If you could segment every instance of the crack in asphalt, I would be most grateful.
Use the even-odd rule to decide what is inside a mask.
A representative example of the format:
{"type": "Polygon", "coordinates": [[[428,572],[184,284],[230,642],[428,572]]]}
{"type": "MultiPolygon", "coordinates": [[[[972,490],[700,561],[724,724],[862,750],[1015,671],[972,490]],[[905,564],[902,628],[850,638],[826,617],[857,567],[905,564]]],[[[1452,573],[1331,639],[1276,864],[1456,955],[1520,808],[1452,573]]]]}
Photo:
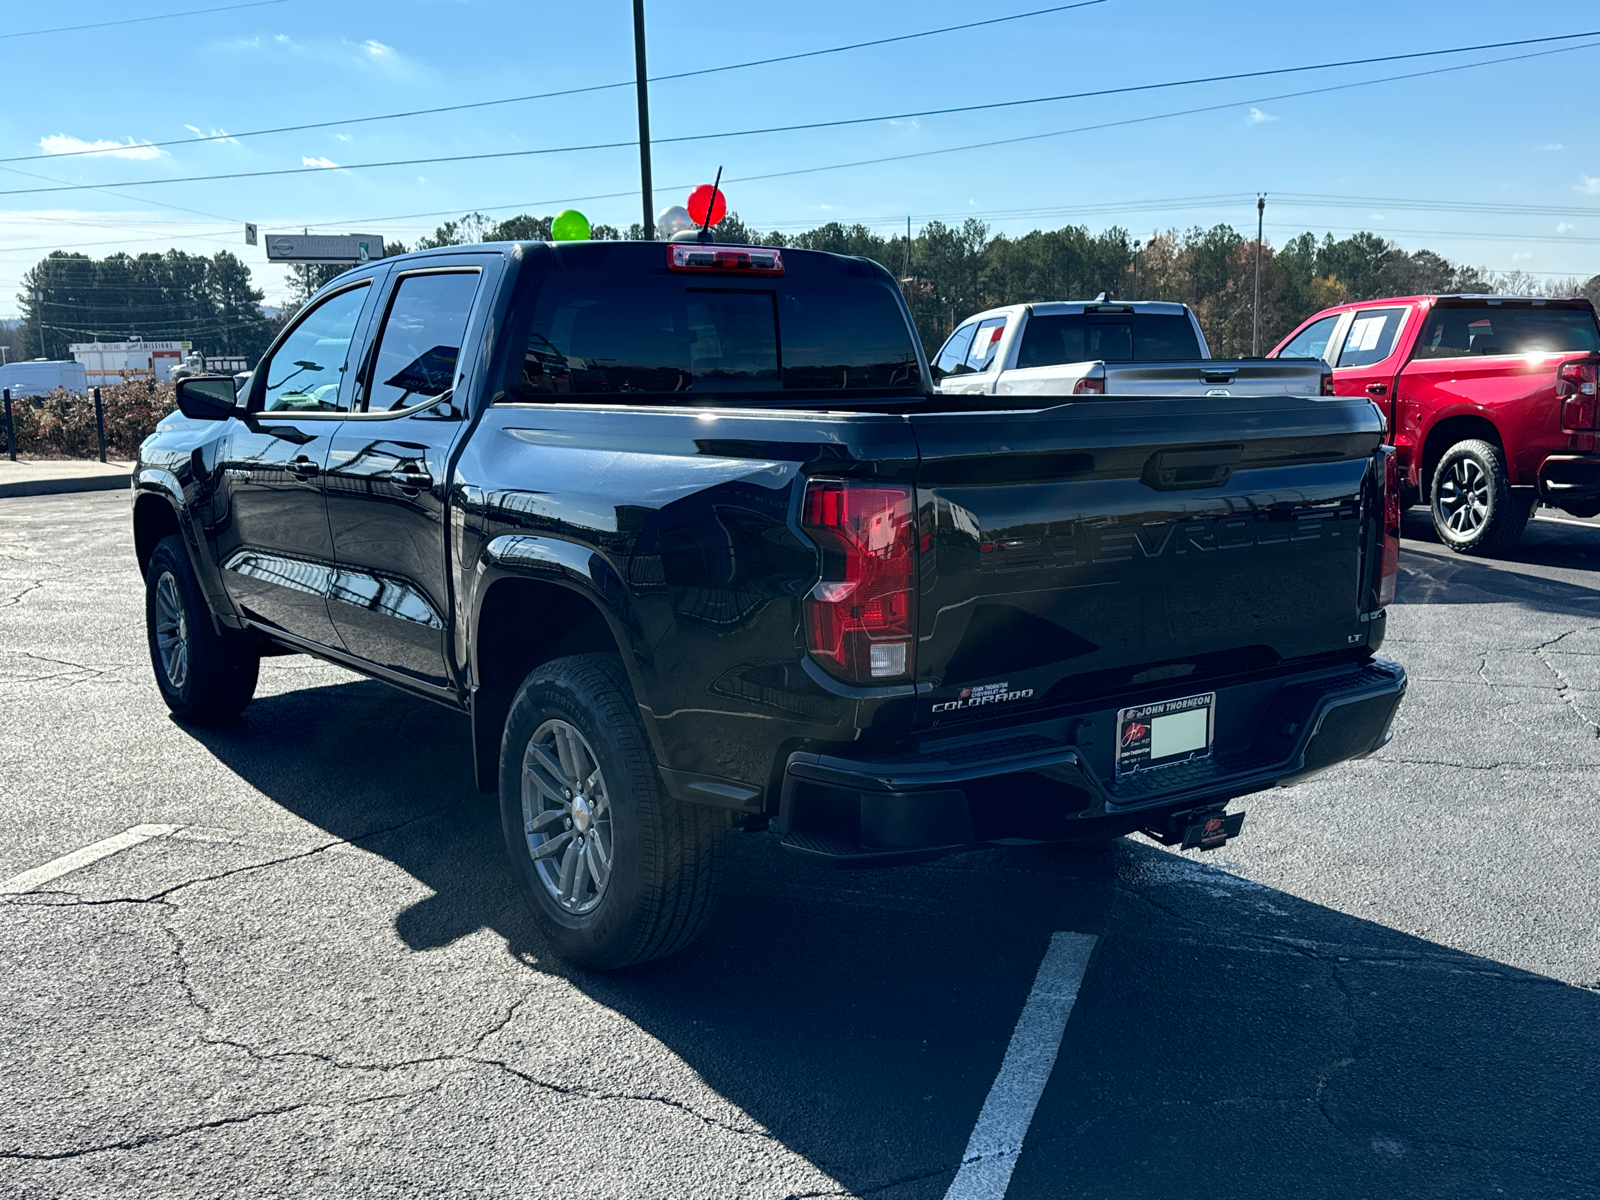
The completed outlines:
{"type": "Polygon", "coordinates": [[[0,905],[16,903],[28,896],[71,897],[68,906],[92,907],[125,904],[160,904],[176,893],[189,888],[306,859],[343,846],[359,847],[365,841],[391,833],[444,812],[456,806],[448,804],[430,809],[401,821],[350,838],[329,840],[306,849],[272,859],[247,864],[212,874],[180,881],[148,896],[105,897],[89,899],[63,889],[42,890],[11,896],[0,897],[0,905]]]}
{"type": "Polygon", "coordinates": [[[318,1106],[308,1101],[219,1118],[175,1129],[151,1133],[135,1138],[54,1152],[33,1152],[18,1150],[0,1150],[0,1160],[57,1161],[115,1150],[133,1150],[175,1138],[214,1130],[318,1106]]]}

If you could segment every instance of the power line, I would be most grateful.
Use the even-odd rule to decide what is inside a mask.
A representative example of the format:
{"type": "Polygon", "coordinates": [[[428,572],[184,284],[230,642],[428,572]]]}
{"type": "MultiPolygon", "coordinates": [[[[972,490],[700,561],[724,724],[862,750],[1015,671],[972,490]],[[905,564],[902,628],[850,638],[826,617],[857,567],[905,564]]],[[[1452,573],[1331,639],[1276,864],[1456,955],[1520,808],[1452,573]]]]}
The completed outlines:
{"type": "Polygon", "coordinates": [[[288,0],[249,0],[249,2],[170,13],[118,19],[92,23],[15,32],[0,34],[0,40],[44,35],[64,32],[81,31],[229,11],[274,5],[288,2],[288,0]]]}
{"type": "Polygon", "coordinates": [[[1237,100],[1047,132],[965,144],[933,150],[877,157],[869,159],[734,178],[727,182],[748,182],[903,161],[954,153],[1022,143],[1086,132],[1091,132],[1222,110],[1353,89],[1385,83],[1420,78],[1592,48],[1600,43],[1578,45],[1457,65],[1250,99],[1237,100]]]}
{"type": "MultiPolygon", "coordinates": [[[[1164,119],[1426,77],[1591,48],[1600,43],[1589,43],[1427,70],[1196,107],[1066,129],[919,152],[743,177],[729,182],[761,180],[912,159],[1151,122],[1164,119]]],[[[628,140],[570,146],[322,166],[308,166],[149,180],[120,181],[109,184],[84,184],[0,191],[1,196],[272,177],[349,170],[493,160],[585,151],[635,147],[636,141],[628,140]]],[[[1332,68],[1348,62],[1279,69],[1098,91],[876,116],[654,139],[656,144],[682,143],[828,128],[936,115],[947,115],[1197,84],[1332,68]]],[[[1587,33],[1526,40],[1527,44],[1581,37],[1600,37],[1600,30],[1587,33]]],[[[1458,49],[1389,56],[1389,61],[1465,51],[1458,49]]]]}
{"type": "MultiPolygon", "coordinates": [[[[269,128],[230,134],[224,133],[161,141],[140,142],[136,145],[155,149],[286,133],[463,111],[637,86],[635,79],[619,82],[449,105],[269,128]]],[[[1108,0],[1081,0],[1079,2],[928,30],[787,55],[648,77],[652,84],[798,60],[928,37],[1098,5],[1108,0]]],[[[85,149],[53,155],[32,155],[0,158],[1,163],[104,154],[105,150],[85,149]]],[[[266,0],[275,4],[285,0],[266,0]]]]}

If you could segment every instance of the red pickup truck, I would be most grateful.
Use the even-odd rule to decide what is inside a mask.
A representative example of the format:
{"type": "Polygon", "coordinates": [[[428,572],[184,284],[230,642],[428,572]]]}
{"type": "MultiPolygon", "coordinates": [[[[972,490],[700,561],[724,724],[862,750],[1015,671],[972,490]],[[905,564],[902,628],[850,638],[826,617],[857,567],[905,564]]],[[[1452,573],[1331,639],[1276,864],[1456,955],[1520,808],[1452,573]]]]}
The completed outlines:
{"type": "Polygon", "coordinates": [[[1440,540],[1460,553],[1502,553],[1515,544],[1540,499],[1582,518],[1600,513],[1600,453],[1596,453],[1597,382],[1600,378],[1600,325],[1588,299],[1471,295],[1407,297],[1343,305],[1316,313],[1279,344],[1267,357],[1322,357],[1333,366],[1335,395],[1369,395],[1384,413],[1402,476],[1402,504],[1427,502],[1440,540]]]}

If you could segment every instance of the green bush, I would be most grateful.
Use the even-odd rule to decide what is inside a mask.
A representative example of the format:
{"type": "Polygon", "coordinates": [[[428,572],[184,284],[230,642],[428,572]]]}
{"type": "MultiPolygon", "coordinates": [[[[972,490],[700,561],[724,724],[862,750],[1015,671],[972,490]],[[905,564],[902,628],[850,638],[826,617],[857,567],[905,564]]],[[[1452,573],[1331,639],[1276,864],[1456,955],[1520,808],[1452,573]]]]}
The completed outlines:
{"type": "MultiPolygon", "coordinates": [[[[79,396],[58,390],[40,398],[13,399],[13,420],[19,453],[46,458],[96,458],[98,453],[95,407],[92,395],[79,396]]],[[[170,384],[140,381],[101,388],[108,458],[133,459],[141,442],[153,432],[157,423],[176,408],[174,387],[170,384]]]]}

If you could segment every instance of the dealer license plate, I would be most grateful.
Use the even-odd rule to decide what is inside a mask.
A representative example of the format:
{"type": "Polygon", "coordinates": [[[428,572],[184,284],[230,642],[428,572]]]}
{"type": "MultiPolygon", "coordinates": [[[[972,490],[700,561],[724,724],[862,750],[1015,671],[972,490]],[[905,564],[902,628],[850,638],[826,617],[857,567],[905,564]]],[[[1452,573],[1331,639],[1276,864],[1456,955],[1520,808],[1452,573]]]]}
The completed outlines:
{"type": "Polygon", "coordinates": [[[1211,753],[1214,735],[1215,692],[1122,709],[1118,715],[1118,742],[1116,774],[1120,774],[1178,764],[1208,757],[1211,753]]]}

